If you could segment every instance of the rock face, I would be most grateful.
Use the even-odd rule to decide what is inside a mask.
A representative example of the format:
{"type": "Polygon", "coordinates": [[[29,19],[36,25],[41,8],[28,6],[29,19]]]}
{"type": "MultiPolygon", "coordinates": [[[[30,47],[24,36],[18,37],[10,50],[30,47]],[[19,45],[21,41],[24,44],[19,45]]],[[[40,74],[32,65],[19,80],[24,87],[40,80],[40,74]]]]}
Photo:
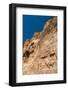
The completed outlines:
{"type": "Polygon", "coordinates": [[[23,60],[23,70],[22,70],[24,75],[39,74],[46,74],[57,73],[57,17],[53,17],[53,18],[47,21],[44,26],[42,32],[35,32],[35,33],[31,40],[29,40],[25,41],[23,49],[24,51],[23,58],[22,62],[23,60]]]}

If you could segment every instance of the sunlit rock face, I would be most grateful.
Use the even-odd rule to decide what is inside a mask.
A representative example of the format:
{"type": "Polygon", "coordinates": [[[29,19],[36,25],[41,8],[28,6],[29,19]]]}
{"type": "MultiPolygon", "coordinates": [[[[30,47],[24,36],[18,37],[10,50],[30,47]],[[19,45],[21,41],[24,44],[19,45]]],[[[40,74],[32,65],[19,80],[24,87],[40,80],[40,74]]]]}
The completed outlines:
{"type": "Polygon", "coordinates": [[[53,18],[47,21],[44,26],[42,32],[35,32],[35,33],[31,40],[29,40],[25,41],[23,48],[23,53],[24,51],[23,55],[23,58],[22,63],[23,61],[22,71],[24,75],[39,74],[48,74],[57,73],[57,17],[53,17],[53,18]]]}

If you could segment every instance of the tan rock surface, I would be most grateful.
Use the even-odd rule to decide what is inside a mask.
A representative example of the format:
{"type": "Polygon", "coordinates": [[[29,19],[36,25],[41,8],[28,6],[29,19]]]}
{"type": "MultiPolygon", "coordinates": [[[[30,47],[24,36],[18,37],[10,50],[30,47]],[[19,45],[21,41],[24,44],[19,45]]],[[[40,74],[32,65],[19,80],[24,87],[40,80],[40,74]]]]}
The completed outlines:
{"type": "Polygon", "coordinates": [[[31,74],[44,74],[53,73],[57,73],[57,17],[55,17],[47,21],[47,23],[45,23],[44,27],[42,31],[43,32],[36,32],[32,38],[31,40],[27,40],[24,44],[24,49],[23,47],[24,52],[23,57],[23,70],[22,70],[24,75],[31,74]]]}

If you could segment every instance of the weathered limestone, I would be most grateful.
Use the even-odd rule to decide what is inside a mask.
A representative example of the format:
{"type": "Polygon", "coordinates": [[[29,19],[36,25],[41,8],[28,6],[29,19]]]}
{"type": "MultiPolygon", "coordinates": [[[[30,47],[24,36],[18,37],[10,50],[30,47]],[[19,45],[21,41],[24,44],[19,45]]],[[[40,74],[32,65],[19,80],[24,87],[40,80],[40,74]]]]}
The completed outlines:
{"type": "Polygon", "coordinates": [[[23,70],[22,70],[24,75],[37,74],[48,74],[57,73],[57,17],[55,17],[47,21],[47,23],[45,24],[43,29],[42,32],[38,32],[34,34],[34,38],[33,36],[32,39],[25,42],[24,45],[24,49],[23,47],[24,52],[23,57],[23,70]]]}

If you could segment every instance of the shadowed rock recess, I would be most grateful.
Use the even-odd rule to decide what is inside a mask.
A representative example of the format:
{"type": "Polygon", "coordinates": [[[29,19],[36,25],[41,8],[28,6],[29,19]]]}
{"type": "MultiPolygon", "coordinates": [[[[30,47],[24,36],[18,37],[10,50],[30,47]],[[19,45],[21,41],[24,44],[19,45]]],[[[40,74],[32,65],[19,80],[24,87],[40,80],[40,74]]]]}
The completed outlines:
{"type": "Polygon", "coordinates": [[[23,64],[22,69],[23,75],[39,74],[48,74],[57,73],[57,17],[53,17],[53,18],[48,20],[45,24],[42,31],[40,32],[35,32],[34,35],[31,40],[29,40],[25,41],[24,45],[23,46],[23,52],[24,50],[23,57],[23,61],[22,59],[23,64]]]}

